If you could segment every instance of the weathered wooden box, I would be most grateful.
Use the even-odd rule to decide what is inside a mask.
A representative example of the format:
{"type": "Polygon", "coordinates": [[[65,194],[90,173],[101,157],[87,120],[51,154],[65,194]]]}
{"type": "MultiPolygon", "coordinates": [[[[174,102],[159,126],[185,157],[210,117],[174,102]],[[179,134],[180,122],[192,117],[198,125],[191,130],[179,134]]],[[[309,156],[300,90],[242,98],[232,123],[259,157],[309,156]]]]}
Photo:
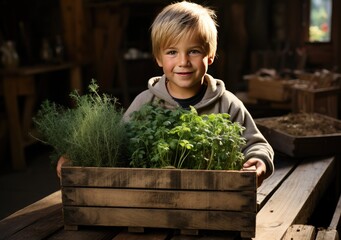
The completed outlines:
{"type": "Polygon", "coordinates": [[[81,225],[114,226],[145,228],[167,228],[183,230],[215,230],[240,232],[242,237],[255,237],[255,232],[257,205],[256,199],[257,189],[256,173],[252,171],[235,171],[168,169],[112,168],[82,167],[63,167],[61,180],[64,223],[66,229],[76,229],[81,225]]]}
{"type": "MultiPolygon", "coordinates": [[[[303,136],[295,136],[279,130],[271,128],[265,121],[278,119],[280,117],[271,117],[269,118],[263,118],[255,119],[258,128],[274,149],[289,156],[298,158],[305,157],[325,156],[339,154],[341,153],[340,143],[341,141],[341,132],[337,132],[330,134],[326,134],[303,136]]],[[[339,129],[341,129],[341,121],[324,115],[316,114],[319,116],[329,121],[333,124],[339,129]]]]}
{"type": "Polygon", "coordinates": [[[338,116],[338,99],[340,91],[340,87],[333,87],[314,89],[309,89],[297,87],[292,87],[292,111],[296,113],[301,112],[305,112],[310,113],[314,112],[326,115],[337,118],[338,116]]]}
{"type": "Polygon", "coordinates": [[[248,81],[248,96],[252,98],[272,101],[283,102],[290,101],[291,97],[291,87],[295,82],[294,80],[282,79],[277,79],[270,77],[263,77],[255,75],[250,75],[244,78],[248,81]]]}

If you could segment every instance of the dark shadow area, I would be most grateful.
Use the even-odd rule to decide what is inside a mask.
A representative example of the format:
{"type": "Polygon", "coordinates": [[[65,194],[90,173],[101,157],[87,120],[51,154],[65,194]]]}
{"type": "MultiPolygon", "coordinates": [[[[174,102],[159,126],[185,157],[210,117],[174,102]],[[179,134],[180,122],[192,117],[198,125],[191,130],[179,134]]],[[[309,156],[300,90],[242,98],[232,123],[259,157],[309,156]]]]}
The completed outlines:
{"type": "Polygon", "coordinates": [[[12,171],[10,167],[10,159],[6,158],[2,163],[0,175],[0,196],[1,194],[0,203],[1,206],[0,211],[0,219],[2,219],[26,206],[35,202],[59,189],[59,180],[54,169],[51,165],[49,155],[51,151],[50,147],[37,143],[30,146],[25,149],[27,168],[21,171],[12,171]]]}

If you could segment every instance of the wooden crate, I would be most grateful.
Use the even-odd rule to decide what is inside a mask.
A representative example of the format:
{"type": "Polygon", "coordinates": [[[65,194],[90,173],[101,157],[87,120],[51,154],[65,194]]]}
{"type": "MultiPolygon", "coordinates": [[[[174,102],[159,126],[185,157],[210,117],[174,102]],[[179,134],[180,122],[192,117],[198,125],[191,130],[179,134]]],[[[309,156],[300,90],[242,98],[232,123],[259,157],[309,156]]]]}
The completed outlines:
{"type": "MultiPolygon", "coordinates": [[[[339,154],[341,153],[340,143],[341,141],[341,133],[327,134],[323,135],[307,136],[296,136],[271,128],[263,121],[266,120],[276,119],[278,117],[271,117],[269,118],[263,118],[255,119],[257,126],[261,132],[268,141],[273,148],[277,151],[285,154],[292,157],[298,157],[296,158],[306,157],[325,156],[339,154]]],[[[334,123],[339,128],[341,128],[341,121],[324,115],[318,115],[321,117],[328,119],[334,123]]]]}
{"type": "Polygon", "coordinates": [[[338,99],[340,91],[340,87],[333,87],[314,89],[309,89],[296,87],[292,87],[292,110],[294,113],[305,112],[310,113],[314,112],[326,115],[331,117],[338,118],[338,99]]]}
{"type": "Polygon", "coordinates": [[[244,78],[248,81],[248,96],[252,98],[264,100],[275,101],[282,102],[289,101],[291,97],[291,86],[296,82],[293,80],[276,79],[271,77],[263,77],[254,75],[250,75],[244,78]]]}
{"type": "Polygon", "coordinates": [[[257,205],[256,200],[257,186],[256,173],[252,171],[235,171],[168,169],[112,168],[80,167],[63,167],[61,180],[64,223],[66,229],[76,229],[81,225],[116,226],[138,228],[167,228],[183,230],[215,230],[240,232],[242,237],[254,237],[256,220],[257,205]]]}

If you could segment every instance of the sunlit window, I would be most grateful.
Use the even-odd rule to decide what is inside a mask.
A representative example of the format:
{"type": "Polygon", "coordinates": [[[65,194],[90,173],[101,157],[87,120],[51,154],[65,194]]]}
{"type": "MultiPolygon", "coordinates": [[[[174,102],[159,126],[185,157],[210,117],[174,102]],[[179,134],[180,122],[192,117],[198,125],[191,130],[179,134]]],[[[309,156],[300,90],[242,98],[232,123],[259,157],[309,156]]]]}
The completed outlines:
{"type": "Polygon", "coordinates": [[[331,39],[332,7],[332,0],[311,0],[310,3],[310,14],[309,37],[309,41],[312,42],[329,42],[331,39]]]}

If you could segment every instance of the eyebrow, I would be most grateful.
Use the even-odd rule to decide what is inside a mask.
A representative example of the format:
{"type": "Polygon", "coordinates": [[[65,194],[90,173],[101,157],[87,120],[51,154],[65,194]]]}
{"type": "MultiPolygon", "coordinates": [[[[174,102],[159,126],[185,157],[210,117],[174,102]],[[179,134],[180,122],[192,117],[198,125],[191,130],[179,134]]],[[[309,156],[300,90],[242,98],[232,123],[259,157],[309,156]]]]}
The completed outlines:
{"type": "MultiPolygon", "coordinates": [[[[189,49],[198,48],[203,49],[205,48],[201,45],[194,45],[187,48],[189,49]]],[[[173,46],[170,46],[162,48],[165,50],[170,49],[177,49],[177,47],[173,46]]]]}

